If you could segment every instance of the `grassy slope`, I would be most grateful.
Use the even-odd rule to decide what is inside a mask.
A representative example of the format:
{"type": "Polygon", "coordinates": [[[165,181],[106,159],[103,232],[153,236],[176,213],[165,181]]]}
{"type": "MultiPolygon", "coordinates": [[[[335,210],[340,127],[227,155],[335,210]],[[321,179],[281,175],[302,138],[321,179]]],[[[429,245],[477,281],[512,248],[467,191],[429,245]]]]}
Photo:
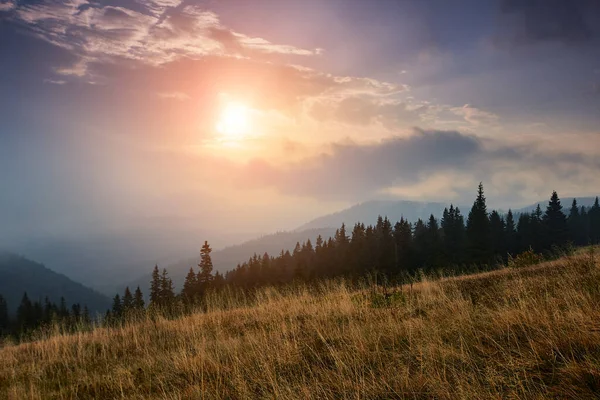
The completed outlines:
{"type": "Polygon", "coordinates": [[[176,320],[145,321],[110,330],[102,329],[71,336],[58,336],[32,343],[0,348],[0,398],[17,399],[123,398],[140,399],[251,398],[437,398],[444,399],[523,398],[594,398],[600,390],[600,262],[593,264],[589,255],[583,254],[519,270],[503,270],[472,276],[418,284],[410,291],[407,287],[386,299],[375,292],[352,292],[339,283],[326,283],[318,295],[301,288],[283,293],[270,289],[262,290],[258,304],[224,311],[215,310],[176,320]]]}

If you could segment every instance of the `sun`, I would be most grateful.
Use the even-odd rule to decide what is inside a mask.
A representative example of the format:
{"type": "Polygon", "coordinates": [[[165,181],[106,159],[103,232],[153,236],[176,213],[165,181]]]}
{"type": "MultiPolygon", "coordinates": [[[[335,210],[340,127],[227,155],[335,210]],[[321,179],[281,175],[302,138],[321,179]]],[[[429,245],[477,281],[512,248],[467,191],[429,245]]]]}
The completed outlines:
{"type": "Polygon", "coordinates": [[[216,126],[217,132],[227,139],[241,139],[249,133],[250,127],[248,108],[243,104],[235,102],[230,102],[224,106],[219,116],[216,126]]]}

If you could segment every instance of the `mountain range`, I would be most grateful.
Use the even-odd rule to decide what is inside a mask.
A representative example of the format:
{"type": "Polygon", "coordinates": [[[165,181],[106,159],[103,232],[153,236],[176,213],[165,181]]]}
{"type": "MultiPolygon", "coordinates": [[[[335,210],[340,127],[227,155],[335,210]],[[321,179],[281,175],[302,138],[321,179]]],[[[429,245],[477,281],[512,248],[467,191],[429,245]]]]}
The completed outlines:
{"type": "Polygon", "coordinates": [[[44,301],[46,296],[50,301],[58,304],[63,296],[68,306],[78,302],[83,308],[85,304],[92,313],[105,311],[111,304],[109,298],[89,288],[47,268],[41,264],[12,253],[0,253],[0,293],[7,301],[9,312],[14,313],[19,305],[25,291],[31,301],[44,301]]]}
{"type": "MultiPolygon", "coordinates": [[[[208,232],[190,232],[184,233],[156,228],[118,234],[66,240],[53,239],[34,241],[16,250],[30,257],[44,261],[53,270],[85,284],[109,296],[122,291],[126,285],[133,289],[139,285],[146,295],[153,266],[166,267],[177,288],[181,287],[189,268],[198,264],[199,255],[195,255],[194,251],[206,238],[216,250],[211,253],[215,270],[223,273],[251,257],[254,253],[276,255],[282,250],[292,250],[297,242],[301,243],[310,238],[313,242],[319,234],[326,239],[334,234],[335,230],[345,223],[349,232],[356,221],[373,225],[379,215],[386,216],[394,223],[403,217],[411,222],[427,218],[432,214],[439,219],[448,203],[409,201],[405,200],[393,201],[374,200],[358,204],[341,211],[321,216],[290,231],[266,235],[234,245],[218,249],[227,241],[214,237],[208,232]]],[[[514,214],[533,211],[539,203],[534,203],[525,207],[513,209],[514,214]]],[[[594,197],[577,198],[579,206],[591,207],[594,197]]],[[[573,198],[562,198],[565,213],[567,213],[573,198]]],[[[458,204],[466,219],[471,206],[458,204]]],[[[251,235],[230,236],[229,243],[251,235]]],[[[540,201],[540,205],[544,211],[546,201],[540,201]]]]}

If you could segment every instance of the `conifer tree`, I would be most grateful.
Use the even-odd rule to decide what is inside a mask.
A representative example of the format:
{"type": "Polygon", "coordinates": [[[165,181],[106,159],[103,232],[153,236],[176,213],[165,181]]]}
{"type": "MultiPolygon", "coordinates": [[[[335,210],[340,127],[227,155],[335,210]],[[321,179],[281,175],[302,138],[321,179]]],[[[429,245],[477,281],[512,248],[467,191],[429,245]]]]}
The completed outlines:
{"type": "Polygon", "coordinates": [[[596,196],[594,204],[591,208],[589,212],[590,228],[590,234],[592,243],[596,244],[600,244],[600,207],[599,198],[596,196]]]}
{"type": "Polygon", "coordinates": [[[150,303],[155,305],[159,305],[161,300],[161,279],[159,270],[156,264],[152,273],[152,278],[150,288],[150,303]]]}
{"type": "Polygon", "coordinates": [[[426,239],[425,258],[425,262],[426,266],[432,268],[441,266],[442,262],[441,258],[442,256],[442,243],[439,230],[438,223],[435,217],[431,214],[428,221],[426,229],[426,239]]]}
{"type": "Polygon", "coordinates": [[[480,182],[478,189],[477,197],[468,216],[466,230],[469,246],[470,261],[476,263],[486,263],[490,261],[491,251],[489,218],[487,212],[486,199],[484,195],[483,185],[480,182]]]}
{"type": "Polygon", "coordinates": [[[410,273],[414,272],[413,247],[412,227],[410,223],[401,216],[401,220],[394,226],[394,236],[396,247],[397,259],[396,274],[406,271],[410,273]]]}
{"type": "Polygon", "coordinates": [[[121,317],[123,311],[123,307],[121,299],[119,295],[117,293],[113,299],[112,308],[112,315],[117,318],[121,317]]]}
{"type": "Polygon", "coordinates": [[[505,232],[505,237],[506,249],[507,253],[512,254],[512,255],[516,254],[517,248],[517,235],[515,223],[513,214],[511,209],[509,209],[506,217],[505,232]]]}
{"type": "Polygon", "coordinates": [[[591,226],[589,214],[585,207],[586,206],[581,206],[579,214],[580,216],[580,232],[578,238],[578,244],[582,246],[587,245],[591,243],[591,226]]]}
{"type": "Polygon", "coordinates": [[[69,317],[69,312],[67,307],[66,300],[64,297],[61,297],[60,300],[60,305],[58,311],[58,316],[63,320],[69,317]]]}
{"type": "Polygon", "coordinates": [[[197,276],[197,283],[199,288],[199,292],[203,295],[213,278],[212,274],[213,266],[212,260],[210,254],[212,250],[206,240],[201,249],[200,254],[200,262],[198,265],[200,269],[197,276]]]}
{"type": "Polygon", "coordinates": [[[497,211],[493,210],[490,214],[490,222],[491,244],[492,253],[495,255],[499,255],[502,257],[506,257],[506,249],[505,222],[497,211]]]}
{"type": "Polygon", "coordinates": [[[137,286],[137,287],[134,294],[134,308],[137,310],[143,310],[145,305],[143,295],[139,286],[137,286]]]}
{"type": "Polygon", "coordinates": [[[74,321],[78,321],[81,317],[81,305],[78,303],[74,303],[71,307],[71,314],[72,318],[74,321]]]}
{"type": "Polygon", "coordinates": [[[543,222],[545,230],[545,247],[549,249],[553,246],[564,246],[568,240],[568,228],[566,216],[562,211],[562,204],[555,190],[552,195],[543,218],[543,222]]]}
{"type": "Polygon", "coordinates": [[[82,321],[86,324],[87,324],[91,323],[91,319],[89,310],[86,304],[84,306],[82,314],[82,321]]]}
{"type": "Polygon", "coordinates": [[[172,305],[175,298],[173,282],[169,277],[166,269],[164,267],[160,279],[160,297],[159,304],[166,307],[170,307],[172,305]]]}
{"type": "Polygon", "coordinates": [[[569,231],[570,240],[576,245],[582,245],[582,231],[581,233],[582,225],[582,220],[577,202],[578,201],[574,198],[571,206],[567,220],[568,227],[569,231]]]}
{"type": "Polygon", "coordinates": [[[126,287],[122,300],[122,304],[123,312],[125,313],[129,312],[133,309],[134,301],[132,293],[130,291],[129,287],[126,287]]]}
{"type": "Polygon", "coordinates": [[[8,305],[6,301],[2,295],[0,295],[0,337],[8,333],[9,325],[8,305]]]}
{"type": "Polygon", "coordinates": [[[185,279],[182,291],[182,294],[186,302],[193,302],[194,297],[197,295],[198,284],[196,274],[191,266],[190,269],[185,279]]]}
{"type": "Polygon", "coordinates": [[[427,228],[423,220],[419,218],[415,224],[414,227],[413,239],[415,256],[414,257],[414,262],[413,269],[415,270],[423,267],[427,259],[427,228]]]}
{"type": "Polygon", "coordinates": [[[530,246],[535,252],[542,252],[545,248],[549,247],[547,244],[547,236],[546,227],[543,221],[543,214],[541,210],[540,204],[538,204],[534,211],[531,213],[529,221],[529,243],[527,248],[528,250],[530,246]]]}
{"type": "Polygon", "coordinates": [[[23,295],[21,302],[17,310],[17,322],[20,332],[25,332],[34,327],[33,305],[30,300],[26,292],[23,295]]]}

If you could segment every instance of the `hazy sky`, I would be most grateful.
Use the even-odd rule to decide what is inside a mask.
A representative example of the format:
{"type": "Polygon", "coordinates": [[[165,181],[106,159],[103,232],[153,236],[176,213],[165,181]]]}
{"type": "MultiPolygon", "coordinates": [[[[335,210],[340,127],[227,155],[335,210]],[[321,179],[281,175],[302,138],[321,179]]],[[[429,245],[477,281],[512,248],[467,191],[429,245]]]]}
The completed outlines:
{"type": "Polygon", "coordinates": [[[595,0],[323,0],[99,1],[93,0],[47,1],[0,0],[0,229],[10,236],[43,232],[88,231],[148,224],[176,223],[222,231],[266,231],[292,228],[318,215],[372,198],[403,198],[471,203],[479,181],[483,181],[492,206],[517,206],[547,198],[553,189],[566,196],[597,194],[600,188],[600,3],[595,0]]]}

